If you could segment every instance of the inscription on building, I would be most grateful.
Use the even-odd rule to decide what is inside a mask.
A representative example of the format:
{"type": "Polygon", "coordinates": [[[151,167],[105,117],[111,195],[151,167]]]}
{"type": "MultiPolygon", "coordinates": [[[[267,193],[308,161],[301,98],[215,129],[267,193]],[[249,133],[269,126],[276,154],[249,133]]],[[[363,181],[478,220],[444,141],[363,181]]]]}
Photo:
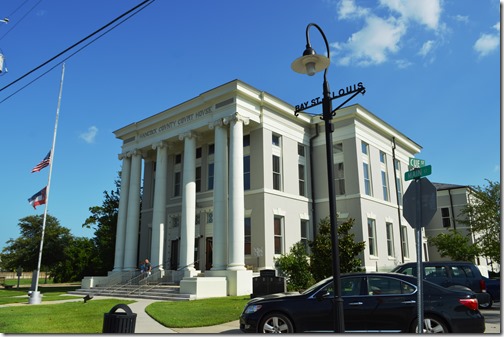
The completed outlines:
{"type": "Polygon", "coordinates": [[[207,115],[213,112],[213,107],[211,106],[193,113],[187,114],[179,117],[173,120],[167,122],[157,127],[143,132],[138,135],[140,139],[148,137],[174,129],[190,122],[194,121],[207,115]]]}

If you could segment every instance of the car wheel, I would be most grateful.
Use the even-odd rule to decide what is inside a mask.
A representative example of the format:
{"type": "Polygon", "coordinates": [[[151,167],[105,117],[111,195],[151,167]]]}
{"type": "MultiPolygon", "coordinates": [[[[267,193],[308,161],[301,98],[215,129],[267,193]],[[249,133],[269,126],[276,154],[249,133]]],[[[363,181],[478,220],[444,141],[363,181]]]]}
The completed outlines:
{"type": "MultiPolygon", "coordinates": [[[[423,333],[448,333],[449,331],[445,323],[441,320],[434,316],[428,315],[424,315],[423,333]]],[[[411,332],[418,333],[418,328],[417,319],[416,319],[413,324],[413,329],[412,327],[411,332]]]]}
{"type": "Polygon", "coordinates": [[[490,309],[492,307],[493,303],[493,301],[491,297],[489,301],[489,302],[483,304],[479,304],[479,308],[482,309],[490,309]]]}
{"type": "Polygon", "coordinates": [[[270,313],[263,318],[260,324],[259,329],[259,333],[294,333],[293,325],[290,319],[284,315],[280,313],[270,313]]]}

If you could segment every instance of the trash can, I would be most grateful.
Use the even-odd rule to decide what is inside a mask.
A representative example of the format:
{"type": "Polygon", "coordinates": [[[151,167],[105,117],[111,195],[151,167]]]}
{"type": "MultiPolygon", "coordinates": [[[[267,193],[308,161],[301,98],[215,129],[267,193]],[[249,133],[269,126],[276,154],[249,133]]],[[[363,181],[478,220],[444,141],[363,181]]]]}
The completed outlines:
{"type": "Polygon", "coordinates": [[[102,333],[135,333],[135,327],[137,314],[132,312],[128,306],[124,304],[116,304],[109,312],[104,314],[104,319],[102,333]],[[124,310],[124,312],[116,312],[118,308],[124,310]]]}

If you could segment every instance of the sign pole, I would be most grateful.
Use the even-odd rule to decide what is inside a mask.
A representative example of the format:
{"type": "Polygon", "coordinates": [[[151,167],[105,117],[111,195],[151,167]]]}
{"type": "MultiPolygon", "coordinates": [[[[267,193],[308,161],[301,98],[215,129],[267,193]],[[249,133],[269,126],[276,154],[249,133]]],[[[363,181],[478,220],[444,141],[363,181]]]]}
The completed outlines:
{"type": "Polygon", "coordinates": [[[422,250],[422,237],[421,233],[422,227],[422,201],[421,184],[419,179],[415,179],[414,183],[418,185],[416,191],[417,206],[416,209],[416,222],[415,226],[417,246],[417,273],[418,291],[417,295],[418,297],[417,301],[418,327],[418,333],[421,334],[423,333],[423,285],[422,250]]]}

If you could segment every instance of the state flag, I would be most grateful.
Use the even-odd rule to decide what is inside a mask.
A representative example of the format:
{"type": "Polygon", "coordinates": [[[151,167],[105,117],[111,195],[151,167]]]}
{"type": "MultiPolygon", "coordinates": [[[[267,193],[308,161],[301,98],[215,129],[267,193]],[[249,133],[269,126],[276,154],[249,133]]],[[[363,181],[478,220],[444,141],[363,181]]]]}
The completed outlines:
{"type": "Polygon", "coordinates": [[[46,192],[47,186],[41,190],[28,199],[29,203],[36,209],[36,206],[38,206],[46,203],[46,192]]]}

